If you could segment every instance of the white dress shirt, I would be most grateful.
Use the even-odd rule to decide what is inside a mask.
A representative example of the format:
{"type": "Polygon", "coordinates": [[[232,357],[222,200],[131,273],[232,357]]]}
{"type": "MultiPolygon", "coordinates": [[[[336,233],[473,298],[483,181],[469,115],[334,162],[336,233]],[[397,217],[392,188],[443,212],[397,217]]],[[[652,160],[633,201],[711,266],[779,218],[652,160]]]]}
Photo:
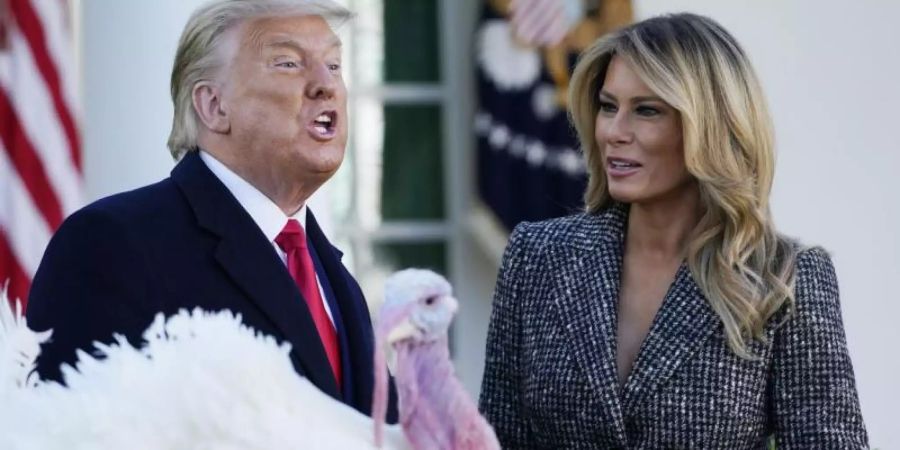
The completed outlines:
{"type": "MultiPolygon", "coordinates": [[[[290,218],[298,221],[305,232],[306,228],[306,214],[307,208],[305,204],[296,213],[289,217],[270,199],[253,186],[211,155],[201,149],[200,156],[202,160],[210,170],[225,186],[249,215],[272,245],[273,249],[286,266],[287,256],[277,244],[275,240],[290,218]]],[[[333,325],[334,320],[317,273],[316,280],[325,309],[333,325]]]]}

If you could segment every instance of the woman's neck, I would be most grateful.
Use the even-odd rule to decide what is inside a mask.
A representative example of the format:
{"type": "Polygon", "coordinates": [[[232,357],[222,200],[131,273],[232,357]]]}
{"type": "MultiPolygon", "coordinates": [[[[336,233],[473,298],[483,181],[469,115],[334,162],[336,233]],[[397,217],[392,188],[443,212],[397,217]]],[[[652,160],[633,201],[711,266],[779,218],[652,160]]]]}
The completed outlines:
{"type": "Polygon", "coordinates": [[[698,190],[695,183],[693,188],[689,188],[670,198],[648,202],[631,204],[628,219],[626,239],[626,248],[629,253],[639,253],[648,257],[661,260],[684,259],[693,231],[702,214],[698,190]]]}

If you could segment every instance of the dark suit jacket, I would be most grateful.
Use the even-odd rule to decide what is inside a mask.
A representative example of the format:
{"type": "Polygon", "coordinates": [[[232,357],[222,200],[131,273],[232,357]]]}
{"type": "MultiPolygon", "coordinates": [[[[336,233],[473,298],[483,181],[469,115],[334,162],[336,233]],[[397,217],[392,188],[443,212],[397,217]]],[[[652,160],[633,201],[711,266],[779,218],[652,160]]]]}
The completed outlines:
{"type": "MultiPolygon", "coordinates": [[[[52,342],[43,346],[37,368],[43,379],[60,380],[60,363],[74,363],[76,349],[92,349],[92,341],[111,342],[113,333],[124,334],[135,346],[156,313],[175,314],[179,309],[230,310],[240,314],[245,325],[292,345],[291,360],[296,370],[329,395],[369,415],[373,388],[373,330],[362,291],[340,261],[341,253],[329,243],[310,212],[307,217],[306,230],[318,271],[337,326],[344,369],[343,392],[339,392],[307,305],[272,245],[244,209],[195,153],[186,155],[167,179],[143,188],[105,198],[69,216],[51,240],[32,284],[27,311],[28,325],[35,330],[53,329],[52,342]]],[[[396,402],[393,394],[389,405],[389,418],[396,420],[396,402]]]]}
{"type": "Polygon", "coordinates": [[[617,306],[627,214],[623,207],[612,207],[596,215],[585,214],[517,226],[510,239],[497,284],[487,346],[486,366],[480,406],[505,448],[526,449],[626,448],[643,449],[736,449],[765,448],[765,438],[774,433],[780,449],[858,449],[868,444],[841,318],[835,273],[829,257],[819,248],[800,251],[796,265],[796,310],[780,328],[786,307],[765,328],[769,344],[754,341],[750,350],[762,357],[755,361],[738,358],[727,346],[722,324],[684,264],[679,270],[641,348],[624,388],[620,387],[616,366],[617,306]]]}

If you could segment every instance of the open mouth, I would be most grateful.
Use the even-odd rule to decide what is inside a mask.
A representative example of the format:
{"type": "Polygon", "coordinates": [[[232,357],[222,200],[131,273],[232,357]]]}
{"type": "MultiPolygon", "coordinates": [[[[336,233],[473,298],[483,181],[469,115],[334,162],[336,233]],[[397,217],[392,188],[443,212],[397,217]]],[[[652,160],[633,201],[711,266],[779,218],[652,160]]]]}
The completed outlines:
{"type": "Polygon", "coordinates": [[[607,168],[610,175],[619,176],[629,175],[637,171],[642,165],[636,161],[622,158],[609,157],[611,158],[607,158],[607,168]]]}
{"type": "Polygon", "coordinates": [[[335,111],[323,111],[317,115],[313,121],[307,127],[313,138],[321,141],[330,140],[336,135],[337,115],[335,111]]]}

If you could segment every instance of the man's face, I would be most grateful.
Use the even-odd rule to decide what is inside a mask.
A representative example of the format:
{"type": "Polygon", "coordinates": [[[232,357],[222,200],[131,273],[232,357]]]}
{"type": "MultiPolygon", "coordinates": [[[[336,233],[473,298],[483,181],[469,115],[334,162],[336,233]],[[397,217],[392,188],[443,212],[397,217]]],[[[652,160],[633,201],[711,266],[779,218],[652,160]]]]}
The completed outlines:
{"type": "Polygon", "coordinates": [[[229,113],[230,138],[234,140],[236,154],[231,155],[239,166],[258,177],[269,177],[268,183],[281,185],[300,184],[317,184],[325,181],[338,169],[343,159],[347,135],[346,90],[342,76],[340,42],[325,20],[318,16],[259,19],[248,23],[239,29],[233,58],[223,71],[222,107],[229,113]]]}

